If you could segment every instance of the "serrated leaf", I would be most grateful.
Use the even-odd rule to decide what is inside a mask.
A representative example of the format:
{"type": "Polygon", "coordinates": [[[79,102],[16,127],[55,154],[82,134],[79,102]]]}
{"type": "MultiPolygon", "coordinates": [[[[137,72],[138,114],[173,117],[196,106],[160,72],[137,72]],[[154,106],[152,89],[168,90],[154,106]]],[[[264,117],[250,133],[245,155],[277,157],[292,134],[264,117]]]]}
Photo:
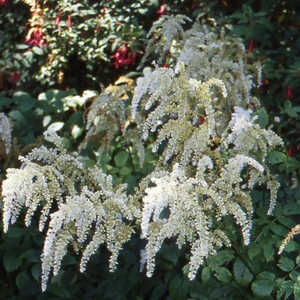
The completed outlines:
{"type": "Polygon", "coordinates": [[[293,260],[287,257],[282,256],[281,258],[280,256],[279,263],[277,265],[280,269],[286,272],[290,272],[295,266],[295,264],[293,260]]]}
{"type": "Polygon", "coordinates": [[[296,271],[293,271],[289,273],[289,275],[290,279],[291,279],[296,282],[297,280],[298,282],[298,277],[300,280],[300,272],[296,271]]]}
{"type": "Polygon", "coordinates": [[[300,214],[300,206],[296,204],[292,203],[290,204],[285,205],[283,209],[283,213],[285,216],[294,215],[300,214]]]}
{"type": "Polygon", "coordinates": [[[124,166],[124,167],[121,168],[119,174],[124,177],[127,176],[129,176],[132,172],[132,168],[124,166]]]}
{"type": "Polygon", "coordinates": [[[206,283],[211,277],[211,271],[209,267],[204,267],[203,269],[202,267],[201,276],[201,280],[204,282],[202,283],[206,283]]]}
{"type": "Polygon", "coordinates": [[[273,223],[271,223],[270,226],[271,231],[277,235],[283,237],[285,237],[287,235],[288,231],[286,228],[281,225],[273,223]]]}
{"type": "Polygon", "coordinates": [[[300,286],[298,282],[296,283],[294,283],[293,292],[295,299],[300,299],[300,286]]]}
{"type": "Polygon", "coordinates": [[[264,256],[267,262],[269,262],[273,260],[274,258],[275,251],[272,244],[270,243],[272,242],[267,242],[269,243],[263,243],[262,245],[264,256]]]}
{"type": "Polygon", "coordinates": [[[231,273],[227,268],[223,267],[217,267],[215,270],[215,274],[214,274],[216,278],[220,281],[224,283],[226,283],[230,282],[232,278],[232,274],[231,273]]]}
{"type": "Polygon", "coordinates": [[[292,219],[284,216],[278,216],[277,219],[281,224],[287,227],[292,228],[294,225],[295,227],[296,222],[292,219]]]}
{"type": "Polygon", "coordinates": [[[242,286],[246,286],[252,281],[253,277],[252,273],[251,273],[247,267],[240,259],[236,259],[233,268],[233,273],[236,281],[242,286]]]}
{"type": "Polygon", "coordinates": [[[257,279],[262,280],[271,280],[271,281],[275,280],[276,276],[274,273],[266,271],[265,271],[263,272],[262,272],[257,275],[257,279]]]}
{"type": "Polygon", "coordinates": [[[286,154],[278,151],[273,151],[268,155],[268,159],[271,165],[272,164],[276,164],[283,163],[287,161],[287,157],[286,154]]]}
{"type": "Polygon", "coordinates": [[[265,108],[260,108],[258,111],[258,122],[261,128],[266,128],[267,124],[268,126],[269,121],[269,117],[267,112],[265,108]]]}
{"type": "Polygon", "coordinates": [[[274,286],[274,281],[268,280],[256,280],[251,284],[251,288],[255,296],[262,297],[270,296],[273,290],[274,286]]]}
{"type": "Polygon", "coordinates": [[[261,248],[257,245],[250,245],[250,246],[248,250],[248,255],[251,260],[252,260],[261,253],[261,248]]]}
{"type": "Polygon", "coordinates": [[[300,247],[298,243],[296,241],[292,240],[288,242],[284,249],[285,252],[288,253],[296,251],[300,252],[299,251],[300,247]]]}
{"type": "Polygon", "coordinates": [[[119,167],[119,168],[124,166],[127,162],[129,158],[129,153],[124,151],[121,151],[114,157],[114,161],[117,167],[119,167]]]}
{"type": "Polygon", "coordinates": [[[293,282],[289,280],[287,281],[283,281],[280,285],[276,295],[276,298],[279,300],[283,299],[282,297],[285,296],[284,299],[288,299],[292,294],[293,292],[293,282]]]}
{"type": "Polygon", "coordinates": [[[226,263],[228,263],[234,259],[234,255],[232,250],[230,249],[224,249],[226,250],[221,250],[214,256],[209,257],[208,260],[208,264],[214,268],[220,266],[221,266],[226,263]]]}

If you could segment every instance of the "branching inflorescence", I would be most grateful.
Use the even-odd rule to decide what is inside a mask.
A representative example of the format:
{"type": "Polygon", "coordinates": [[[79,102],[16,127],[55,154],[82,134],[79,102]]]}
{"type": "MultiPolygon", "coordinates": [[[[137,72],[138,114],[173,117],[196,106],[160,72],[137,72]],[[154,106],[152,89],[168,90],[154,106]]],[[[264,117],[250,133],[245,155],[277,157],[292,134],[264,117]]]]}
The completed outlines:
{"type": "MultiPolygon", "coordinates": [[[[83,249],[80,270],[84,271],[90,257],[104,242],[112,253],[109,266],[114,270],[118,253],[124,243],[130,239],[136,225],[141,226],[141,238],[148,240],[142,259],[146,261],[147,276],[152,276],[155,266],[155,256],[166,239],[175,239],[179,248],[187,244],[190,248],[189,278],[193,279],[206,258],[216,253],[220,247],[231,247],[231,242],[223,222],[224,216],[230,216],[241,229],[244,244],[248,245],[251,240],[251,231],[254,208],[251,199],[251,192],[256,185],[265,185],[270,191],[271,198],[268,213],[272,213],[276,203],[276,196],[279,185],[268,168],[267,153],[282,144],[282,140],[270,129],[261,128],[257,122],[256,110],[259,106],[259,100],[251,95],[251,88],[260,81],[260,66],[247,63],[247,54],[242,43],[238,40],[198,27],[184,33],[176,27],[181,37],[176,45],[175,58],[177,62],[175,69],[156,67],[153,71],[145,70],[144,76],[138,79],[131,106],[132,118],[137,122],[137,139],[146,141],[150,135],[154,137],[153,150],[161,156],[155,170],[141,181],[133,196],[128,196],[124,185],[114,187],[110,176],[105,175],[98,167],[86,169],[77,154],[69,154],[64,150],[61,139],[54,135],[47,136],[56,144],[55,148],[50,149],[43,147],[34,150],[22,160],[23,164],[20,169],[8,169],[7,178],[3,183],[4,212],[3,217],[5,232],[10,224],[15,222],[24,206],[27,210],[25,221],[27,227],[36,210],[40,209],[39,227],[41,232],[50,217],[42,258],[42,285],[44,290],[51,269],[54,275],[59,271],[62,259],[67,250],[67,245],[74,241],[83,249]]],[[[116,112],[122,112],[121,103],[109,102],[109,95],[102,95],[94,111],[101,112],[109,106],[116,103],[116,112]]],[[[101,124],[107,119],[114,120],[117,114],[111,108],[106,115],[98,116],[101,124]]],[[[88,125],[89,134],[95,135],[91,121],[88,125]]],[[[179,18],[179,26],[185,19],[179,18]]],[[[170,35],[166,36],[170,45],[170,35]]],[[[122,125],[126,119],[121,119],[122,125]]]]}
{"type": "Polygon", "coordinates": [[[49,221],[42,257],[42,289],[45,290],[51,268],[55,276],[60,269],[62,260],[67,250],[68,245],[72,243],[78,248],[84,248],[79,269],[83,272],[89,259],[104,242],[111,252],[110,263],[110,270],[116,269],[117,261],[117,256],[123,244],[129,240],[131,235],[134,231],[130,224],[133,220],[137,209],[128,199],[126,195],[126,186],[113,187],[111,176],[106,175],[97,167],[87,169],[77,154],[68,154],[64,149],[62,141],[55,133],[46,133],[48,140],[54,142],[56,147],[49,149],[43,146],[34,150],[25,157],[21,157],[22,165],[21,169],[7,169],[7,178],[3,183],[3,194],[4,202],[3,215],[4,231],[6,232],[10,223],[15,223],[24,206],[26,210],[25,225],[29,226],[35,212],[40,210],[39,230],[44,231],[45,223],[49,221]]]}

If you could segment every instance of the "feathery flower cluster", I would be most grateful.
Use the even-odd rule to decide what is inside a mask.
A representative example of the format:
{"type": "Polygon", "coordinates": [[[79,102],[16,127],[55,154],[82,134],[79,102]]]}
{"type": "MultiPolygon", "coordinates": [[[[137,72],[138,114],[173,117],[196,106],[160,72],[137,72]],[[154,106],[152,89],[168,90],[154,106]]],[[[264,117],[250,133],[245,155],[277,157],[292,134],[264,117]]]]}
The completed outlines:
{"type": "Polygon", "coordinates": [[[15,223],[22,210],[26,208],[25,225],[29,226],[36,211],[41,208],[39,223],[39,230],[43,231],[46,223],[49,223],[42,256],[42,290],[46,290],[47,282],[52,269],[54,276],[59,272],[62,260],[67,251],[67,247],[71,242],[80,248],[84,248],[80,266],[80,270],[84,272],[89,259],[103,243],[107,243],[107,248],[111,251],[110,264],[110,269],[114,270],[117,264],[117,258],[123,244],[130,239],[131,235],[134,231],[132,226],[124,220],[131,221],[138,215],[137,206],[130,202],[126,194],[126,186],[113,187],[112,177],[104,174],[98,167],[86,169],[77,154],[67,154],[63,146],[63,141],[54,133],[47,132],[45,136],[49,141],[54,143],[57,148],[49,149],[43,146],[34,150],[25,157],[20,157],[22,164],[21,169],[7,169],[7,179],[3,181],[3,198],[4,202],[3,215],[4,232],[7,232],[9,225],[15,223]]]}
{"type": "Polygon", "coordinates": [[[225,231],[220,229],[224,217],[230,214],[240,227],[245,246],[250,243],[251,235],[253,208],[250,192],[258,184],[265,184],[270,191],[271,196],[268,214],[272,213],[276,203],[276,196],[279,184],[270,173],[266,158],[269,151],[282,144],[282,140],[270,129],[263,129],[254,122],[256,118],[254,109],[259,108],[259,100],[250,95],[254,80],[261,83],[260,66],[247,64],[247,52],[240,42],[212,32],[208,32],[207,28],[193,28],[182,43],[182,50],[179,54],[175,70],[168,68],[156,68],[152,73],[148,70],[144,72],[144,77],[138,79],[132,103],[132,114],[134,118],[139,111],[146,116],[145,122],[141,124],[144,140],[153,132],[157,133],[152,150],[161,154],[161,160],[156,169],[158,173],[150,174],[141,185],[140,193],[134,195],[143,203],[142,216],[142,235],[147,241],[143,259],[146,263],[147,275],[151,276],[154,270],[156,255],[165,239],[175,238],[179,247],[186,243],[190,244],[191,248],[189,278],[194,279],[199,267],[208,256],[216,253],[219,247],[232,245],[225,231]],[[173,168],[173,172],[166,172],[167,166],[173,168]],[[168,216],[163,218],[164,210],[168,210],[168,216]]]}

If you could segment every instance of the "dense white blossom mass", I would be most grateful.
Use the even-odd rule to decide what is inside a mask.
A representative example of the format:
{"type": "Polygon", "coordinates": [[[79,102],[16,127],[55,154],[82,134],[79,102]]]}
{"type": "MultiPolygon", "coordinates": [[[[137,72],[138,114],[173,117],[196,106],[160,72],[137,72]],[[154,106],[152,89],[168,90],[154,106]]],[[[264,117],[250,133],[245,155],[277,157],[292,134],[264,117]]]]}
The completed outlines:
{"type": "MultiPolygon", "coordinates": [[[[41,147],[33,150],[25,157],[21,157],[22,165],[21,169],[7,169],[7,178],[2,184],[4,232],[8,230],[10,224],[14,223],[25,207],[25,225],[29,226],[34,213],[40,211],[39,228],[42,232],[48,223],[42,258],[42,289],[45,290],[50,273],[57,274],[69,244],[82,251],[80,269],[83,273],[91,256],[104,244],[112,252],[109,263],[111,271],[116,267],[118,254],[137,227],[141,228],[141,238],[147,242],[141,256],[142,267],[146,264],[147,276],[151,276],[155,269],[155,257],[165,240],[175,241],[178,247],[190,246],[188,278],[194,279],[199,268],[208,257],[217,253],[219,248],[232,246],[224,221],[227,217],[240,228],[244,246],[251,242],[252,217],[254,212],[250,192],[258,185],[263,185],[270,190],[270,205],[267,213],[271,214],[275,207],[279,184],[269,170],[267,155],[283,141],[270,129],[261,128],[256,121],[260,101],[251,95],[251,88],[260,82],[260,65],[248,63],[245,48],[240,41],[196,26],[185,33],[180,26],[187,20],[179,16],[177,26],[166,36],[168,47],[177,60],[176,69],[156,67],[153,71],[146,69],[143,77],[138,79],[131,106],[131,115],[136,122],[135,139],[143,157],[142,143],[151,136],[152,150],[158,153],[159,160],[154,171],[141,180],[133,195],[128,195],[125,185],[113,185],[111,176],[107,175],[98,167],[86,168],[78,153],[67,153],[63,146],[63,141],[56,134],[46,133],[46,138],[54,144],[54,148],[41,147]],[[172,43],[172,39],[177,33],[181,38],[172,43]]],[[[90,113],[87,137],[105,133],[104,141],[113,141],[113,134],[101,132],[110,129],[106,122],[117,122],[112,129],[115,133],[126,120],[122,106],[116,99],[110,103],[108,94],[101,96],[90,113]],[[96,124],[92,123],[98,117],[96,124]]],[[[169,26],[158,26],[155,30],[168,30],[169,26]]],[[[165,22],[177,20],[164,17],[165,22]]],[[[124,130],[124,137],[131,132],[124,130]]],[[[9,137],[2,139],[9,144],[9,137]]]]}

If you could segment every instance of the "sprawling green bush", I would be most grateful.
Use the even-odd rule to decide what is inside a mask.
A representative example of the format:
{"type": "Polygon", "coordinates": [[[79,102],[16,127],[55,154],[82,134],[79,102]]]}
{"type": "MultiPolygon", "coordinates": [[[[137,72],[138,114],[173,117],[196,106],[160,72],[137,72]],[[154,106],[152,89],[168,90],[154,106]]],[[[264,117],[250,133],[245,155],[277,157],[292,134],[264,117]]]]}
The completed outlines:
{"type": "MultiPolygon", "coordinates": [[[[108,139],[109,145],[120,127],[125,138],[131,131],[125,127],[128,120],[136,123],[135,140],[127,142],[141,149],[141,141],[150,142],[153,151],[158,153],[159,158],[154,171],[145,177],[132,195],[128,194],[124,185],[113,185],[111,177],[107,176],[96,166],[86,168],[84,158],[75,153],[67,153],[62,139],[58,138],[50,127],[46,133],[47,140],[55,144],[55,148],[42,147],[33,149],[26,157],[21,157],[22,167],[18,169],[7,169],[7,178],[3,183],[3,215],[4,231],[8,230],[9,224],[15,223],[23,208],[26,207],[25,225],[29,226],[36,211],[40,211],[39,230],[43,231],[47,223],[47,230],[42,257],[42,289],[45,290],[50,272],[57,275],[61,267],[61,263],[70,243],[76,252],[82,252],[80,269],[83,273],[90,258],[104,242],[113,255],[109,258],[111,270],[115,268],[119,251],[135,231],[141,231],[141,237],[148,242],[141,254],[141,267],[146,262],[147,276],[152,276],[155,264],[155,257],[165,240],[175,240],[180,249],[190,245],[188,276],[191,280],[195,278],[199,267],[210,260],[223,247],[231,247],[237,236],[231,237],[235,223],[240,226],[244,245],[250,245],[254,208],[251,194],[257,185],[265,185],[270,193],[270,205],[265,214],[270,215],[274,212],[279,184],[271,173],[269,154],[283,142],[274,132],[260,124],[259,100],[251,94],[251,89],[260,83],[260,65],[248,63],[248,52],[240,41],[208,28],[195,25],[182,39],[168,34],[168,25],[164,34],[177,42],[176,68],[156,68],[152,71],[146,69],[143,77],[138,79],[131,105],[131,118],[124,105],[111,94],[106,93],[95,99],[88,117],[88,132],[86,139],[100,132],[104,125],[113,128],[114,124],[119,124],[108,139]]],[[[124,167],[129,157],[124,153],[114,158],[117,167],[124,167]]],[[[164,22],[177,22],[177,27],[182,32],[180,18],[166,17],[164,22]]],[[[145,159],[145,150],[135,149],[142,165],[145,159]]],[[[221,267],[216,271],[220,280],[229,271],[221,267]]]]}

